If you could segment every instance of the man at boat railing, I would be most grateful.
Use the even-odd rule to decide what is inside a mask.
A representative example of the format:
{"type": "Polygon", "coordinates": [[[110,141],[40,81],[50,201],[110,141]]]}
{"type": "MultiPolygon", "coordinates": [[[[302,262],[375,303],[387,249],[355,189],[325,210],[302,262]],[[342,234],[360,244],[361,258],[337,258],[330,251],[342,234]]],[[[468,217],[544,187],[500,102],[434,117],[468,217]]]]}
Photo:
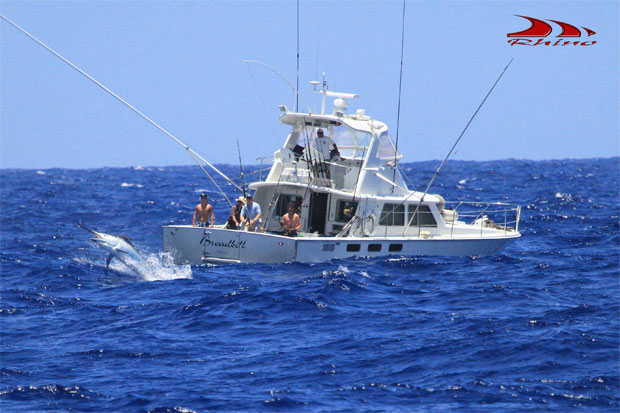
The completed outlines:
{"type": "Polygon", "coordinates": [[[245,224],[246,229],[249,231],[256,231],[260,225],[261,221],[261,215],[262,215],[260,206],[257,202],[253,202],[253,196],[249,193],[246,198],[246,205],[242,207],[241,214],[241,219],[242,225],[245,224]]]}
{"type": "Polygon", "coordinates": [[[236,199],[236,204],[232,206],[228,220],[226,225],[226,229],[238,230],[241,229],[241,212],[245,204],[245,199],[241,196],[236,199]]]}
{"type": "Polygon", "coordinates": [[[201,203],[196,206],[193,216],[192,225],[202,227],[213,227],[214,223],[214,214],[212,205],[208,204],[208,196],[206,192],[203,192],[200,197],[201,203]],[[211,224],[209,226],[209,219],[211,220],[211,224]]]}
{"type": "Polygon", "coordinates": [[[281,224],[284,230],[284,236],[296,237],[298,232],[301,228],[301,221],[299,216],[296,212],[296,206],[294,202],[290,201],[288,204],[288,212],[282,217],[281,224]]]}

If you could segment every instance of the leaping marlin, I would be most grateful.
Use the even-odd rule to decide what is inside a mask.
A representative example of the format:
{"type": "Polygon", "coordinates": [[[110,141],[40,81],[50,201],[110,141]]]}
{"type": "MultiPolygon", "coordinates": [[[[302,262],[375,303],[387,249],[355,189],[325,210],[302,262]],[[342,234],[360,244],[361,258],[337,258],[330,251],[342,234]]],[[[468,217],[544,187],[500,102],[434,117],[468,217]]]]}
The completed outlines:
{"type": "Polygon", "coordinates": [[[106,268],[108,268],[112,259],[116,258],[139,275],[143,275],[143,272],[147,269],[147,264],[143,257],[139,254],[131,243],[129,238],[121,235],[117,236],[98,232],[84,226],[80,222],[77,226],[95,235],[90,239],[105,250],[109,252],[109,255],[106,260],[106,268]]]}

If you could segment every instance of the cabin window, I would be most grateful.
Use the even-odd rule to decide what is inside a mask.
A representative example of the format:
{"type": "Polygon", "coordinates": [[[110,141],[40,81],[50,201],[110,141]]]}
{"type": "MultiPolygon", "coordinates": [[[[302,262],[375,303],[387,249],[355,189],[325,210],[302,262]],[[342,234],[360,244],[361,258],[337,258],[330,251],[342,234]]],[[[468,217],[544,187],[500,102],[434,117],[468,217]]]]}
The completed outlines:
{"type": "Polygon", "coordinates": [[[380,252],[382,247],[382,245],[380,244],[369,244],[368,247],[368,252],[380,252]]]}
{"type": "Polygon", "coordinates": [[[275,216],[282,216],[288,212],[288,202],[294,202],[297,207],[297,213],[299,214],[302,202],[302,197],[300,196],[289,194],[280,194],[276,205],[275,212],[275,216]]]}
{"type": "Polygon", "coordinates": [[[355,214],[358,202],[354,202],[343,200],[338,200],[336,206],[336,216],[335,218],[336,222],[348,222],[355,214]]]}
{"type": "Polygon", "coordinates": [[[371,141],[372,136],[370,133],[366,132],[359,131],[355,131],[356,151],[354,157],[363,159],[365,156],[371,141]]]}
{"type": "Polygon", "coordinates": [[[410,226],[436,227],[437,225],[436,221],[429,207],[425,205],[411,204],[408,207],[408,217],[411,222],[410,226]]]}
{"type": "Polygon", "coordinates": [[[349,252],[356,252],[360,251],[360,244],[348,244],[346,249],[348,253],[349,252]]]}
{"type": "Polygon", "coordinates": [[[384,204],[383,208],[379,222],[379,225],[392,226],[404,226],[405,211],[404,204],[384,204]]]}
{"type": "Polygon", "coordinates": [[[389,252],[401,252],[403,247],[403,244],[390,244],[389,247],[389,252]]]}
{"type": "Polygon", "coordinates": [[[380,135],[377,148],[376,157],[380,160],[389,162],[393,162],[401,158],[403,156],[397,150],[388,132],[384,132],[380,135]]]}

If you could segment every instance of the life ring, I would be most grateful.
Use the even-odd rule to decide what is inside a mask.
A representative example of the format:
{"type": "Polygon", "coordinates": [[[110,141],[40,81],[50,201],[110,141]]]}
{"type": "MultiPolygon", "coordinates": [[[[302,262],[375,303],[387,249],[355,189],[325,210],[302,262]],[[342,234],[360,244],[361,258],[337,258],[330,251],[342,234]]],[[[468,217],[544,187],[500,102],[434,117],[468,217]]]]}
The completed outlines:
{"type": "Polygon", "coordinates": [[[356,216],[350,230],[350,235],[357,237],[368,237],[372,236],[375,230],[376,224],[376,219],[375,215],[371,213],[368,217],[362,217],[356,216]]]}

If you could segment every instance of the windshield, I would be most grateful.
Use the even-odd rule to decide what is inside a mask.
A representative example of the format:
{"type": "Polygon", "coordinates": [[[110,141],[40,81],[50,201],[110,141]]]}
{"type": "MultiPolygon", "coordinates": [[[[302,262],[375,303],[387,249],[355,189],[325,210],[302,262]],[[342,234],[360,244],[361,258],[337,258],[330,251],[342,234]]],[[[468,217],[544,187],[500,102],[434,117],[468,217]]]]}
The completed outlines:
{"type": "Polygon", "coordinates": [[[392,164],[403,156],[397,151],[395,146],[388,132],[383,132],[380,137],[379,140],[376,154],[376,158],[381,161],[388,164],[392,164]]]}
{"type": "Polygon", "coordinates": [[[325,137],[331,139],[337,146],[341,157],[351,159],[355,158],[360,159],[364,157],[371,141],[372,134],[354,129],[342,124],[340,125],[332,125],[328,127],[319,128],[312,126],[308,126],[303,129],[297,138],[296,145],[304,148],[309,146],[317,149],[317,132],[320,128],[323,131],[325,137]]]}

